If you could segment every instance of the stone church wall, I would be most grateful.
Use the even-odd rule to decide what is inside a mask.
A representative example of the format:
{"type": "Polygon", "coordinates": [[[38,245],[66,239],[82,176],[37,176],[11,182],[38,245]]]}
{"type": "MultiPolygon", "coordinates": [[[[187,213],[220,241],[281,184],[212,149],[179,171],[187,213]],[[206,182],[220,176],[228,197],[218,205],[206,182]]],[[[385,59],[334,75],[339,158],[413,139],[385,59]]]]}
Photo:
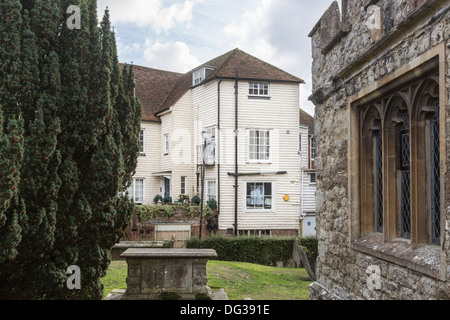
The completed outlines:
{"type": "Polygon", "coordinates": [[[450,8],[446,0],[342,0],[340,7],[335,0],[311,32],[313,64],[313,93],[310,99],[315,105],[315,132],[318,144],[318,154],[316,159],[317,175],[317,233],[319,241],[319,257],[317,263],[317,281],[310,286],[311,299],[450,299],[450,190],[450,175],[446,169],[450,162],[450,8]],[[352,189],[352,176],[355,172],[350,157],[352,145],[350,128],[352,119],[350,102],[353,96],[364,97],[365,93],[377,92],[376,86],[395,82],[398,73],[405,74],[421,63],[426,61],[433,52],[439,57],[440,91],[440,103],[444,105],[445,114],[443,145],[443,206],[441,246],[432,248],[410,245],[411,257],[396,256],[396,243],[390,247],[389,241],[384,241],[384,250],[391,253],[379,252],[376,245],[369,250],[361,250],[352,244],[356,240],[351,236],[356,227],[352,213],[355,193],[352,189]],[[426,259],[427,250],[438,250],[430,259],[438,271],[427,270],[426,259]],[[419,268],[415,263],[415,259],[426,261],[419,268]],[[424,257],[416,258],[419,251],[424,257]]]}

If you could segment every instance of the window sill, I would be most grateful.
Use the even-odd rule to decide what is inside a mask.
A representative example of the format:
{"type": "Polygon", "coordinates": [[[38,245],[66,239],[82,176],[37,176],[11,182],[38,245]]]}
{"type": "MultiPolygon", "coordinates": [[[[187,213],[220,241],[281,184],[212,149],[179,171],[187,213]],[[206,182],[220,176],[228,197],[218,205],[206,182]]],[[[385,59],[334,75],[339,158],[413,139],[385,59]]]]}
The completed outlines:
{"type": "Polygon", "coordinates": [[[269,96],[261,96],[253,95],[249,95],[248,97],[249,99],[260,100],[269,100],[272,98],[269,96]]]}
{"type": "Polygon", "coordinates": [[[246,213],[275,213],[275,211],[273,210],[249,210],[247,209],[243,212],[246,213]]]}
{"type": "Polygon", "coordinates": [[[246,164],[272,164],[272,161],[270,160],[265,161],[259,160],[248,160],[247,159],[246,164]]]}
{"type": "Polygon", "coordinates": [[[351,243],[351,248],[361,252],[387,261],[440,280],[445,281],[445,274],[441,270],[441,251],[438,246],[428,245],[421,245],[415,248],[411,245],[409,240],[401,239],[394,239],[385,243],[383,234],[379,233],[374,233],[361,238],[351,243]]]}
{"type": "Polygon", "coordinates": [[[141,157],[146,157],[146,154],[141,152],[139,155],[141,157]]]}

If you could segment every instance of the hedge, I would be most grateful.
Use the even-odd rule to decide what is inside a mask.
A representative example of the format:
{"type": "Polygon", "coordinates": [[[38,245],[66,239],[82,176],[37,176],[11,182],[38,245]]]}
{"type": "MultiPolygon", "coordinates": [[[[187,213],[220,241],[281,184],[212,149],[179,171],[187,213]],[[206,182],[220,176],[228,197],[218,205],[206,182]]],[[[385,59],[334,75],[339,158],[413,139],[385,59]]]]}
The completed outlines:
{"type": "Polygon", "coordinates": [[[298,242],[298,243],[304,250],[307,254],[309,259],[315,264],[315,262],[318,256],[318,239],[315,237],[306,237],[302,238],[297,238],[298,242]]]}
{"type": "Polygon", "coordinates": [[[207,249],[212,249],[216,250],[218,256],[215,260],[226,261],[246,262],[270,266],[274,266],[279,262],[285,263],[292,258],[293,248],[295,238],[291,237],[252,237],[244,236],[238,237],[216,236],[212,236],[202,240],[196,239],[187,240],[186,248],[207,249]]]}

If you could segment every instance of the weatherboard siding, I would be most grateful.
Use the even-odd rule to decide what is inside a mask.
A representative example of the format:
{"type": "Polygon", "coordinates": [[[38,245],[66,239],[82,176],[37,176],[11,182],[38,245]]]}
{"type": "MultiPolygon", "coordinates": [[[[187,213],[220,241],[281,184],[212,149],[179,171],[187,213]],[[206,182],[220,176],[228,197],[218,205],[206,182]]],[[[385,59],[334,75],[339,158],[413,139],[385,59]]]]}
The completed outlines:
{"type": "Polygon", "coordinates": [[[194,159],[194,115],[192,111],[192,91],[189,90],[186,94],[182,96],[172,108],[172,144],[173,146],[171,154],[172,171],[171,188],[172,197],[175,202],[181,194],[181,177],[186,177],[186,194],[191,198],[196,194],[195,190],[196,182],[194,159]]]}
{"type": "MultiPolygon", "coordinates": [[[[239,151],[239,173],[287,171],[282,175],[239,176],[238,195],[238,230],[298,230],[300,222],[301,188],[301,158],[299,154],[299,85],[286,83],[270,83],[270,99],[253,99],[248,97],[248,81],[239,81],[239,131],[238,135],[239,151]],[[273,182],[274,194],[274,210],[270,212],[245,211],[246,182],[273,182]],[[248,160],[248,129],[272,129],[272,158],[270,163],[253,163],[248,160]],[[283,199],[284,195],[290,196],[288,202],[283,199]]],[[[156,194],[160,194],[161,178],[151,177],[154,172],[171,171],[171,194],[175,201],[180,192],[182,175],[187,177],[186,187],[189,197],[195,195],[197,190],[197,171],[202,168],[197,166],[197,146],[202,144],[201,129],[218,125],[218,81],[214,80],[190,90],[178,100],[168,113],[161,115],[161,124],[152,124],[151,134],[146,134],[146,140],[155,145],[155,152],[159,155],[154,162],[149,161],[154,152],[148,154],[149,159],[139,158],[137,175],[145,175],[146,182],[145,197],[151,201],[156,194]],[[170,152],[168,156],[164,156],[164,136],[167,132],[170,136],[170,152]],[[156,186],[147,187],[147,177],[156,186]]],[[[218,163],[220,163],[220,215],[219,228],[223,230],[234,228],[235,202],[235,179],[227,173],[235,172],[235,82],[231,80],[223,80],[220,85],[220,124],[221,130],[216,132],[216,141],[220,146],[220,151],[216,149],[216,166],[206,167],[205,180],[218,180],[218,163]]]]}
{"type": "MultiPolygon", "coordinates": [[[[299,136],[298,120],[299,116],[299,84],[288,84],[270,83],[270,100],[258,99],[250,99],[248,95],[248,81],[239,81],[238,111],[239,127],[239,157],[239,173],[283,171],[288,171],[286,175],[243,176],[239,178],[238,199],[238,229],[242,230],[287,229],[299,229],[300,186],[300,158],[298,154],[299,136]],[[274,212],[246,212],[245,205],[246,182],[273,182],[275,191],[275,203],[274,212]],[[272,129],[272,159],[271,163],[256,164],[248,161],[247,142],[247,129],[272,129]],[[291,198],[287,202],[282,199],[286,194],[291,198]]],[[[227,174],[235,171],[234,158],[235,99],[234,90],[234,81],[223,81],[221,85],[221,151],[221,202],[220,229],[234,228],[235,194],[234,188],[235,178],[227,174]]]]}
{"type": "Polygon", "coordinates": [[[144,155],[139,155],[136,171],[134,178],[139,179],[144,179],[144,203],[149,204],[153,203],[153,199],[155,195],[160,193],[160,179],[153,176],[153,173],[160,171],[160,157],[159,157],[161,145],[160,147],[160,140],[154,137],[160,137],[161,127],[160,123],[144,121],[141,124],[141,129],[144,130],[144,155]]]}
{"type": "Polygon", "coordinates": [[[302,141],[301,146],[301,163],[303,172],[302,177],[300,181],[304,181],[301,183],[302,197],[302,201],[300,210],[304,213],[314,213],[316,208],[315,203],[316,183],[310,182],[310,172],[308,172],[309,158],[309,134],[311,134],[308,127],[300,125],[300,133],[302,141]]]}

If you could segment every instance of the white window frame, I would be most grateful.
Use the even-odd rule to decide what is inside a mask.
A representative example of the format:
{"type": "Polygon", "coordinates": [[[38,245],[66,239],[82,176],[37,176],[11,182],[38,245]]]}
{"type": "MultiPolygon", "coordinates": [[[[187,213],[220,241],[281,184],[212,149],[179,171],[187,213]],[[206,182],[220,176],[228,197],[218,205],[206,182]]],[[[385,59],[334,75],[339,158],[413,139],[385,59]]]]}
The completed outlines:
{"type": "MultiPolygon", "coordinates": [[[[273,148],[272,143],[272,129],[248,129],[247,132],[247,162],[252,163],[271,163],[272,161],[272,152],[273,148]],[[250,152],[252,144],[251,143],[251,132],[257,132],[255,131],[264,132],[269,132],[269,146],[268,144],[269,150],[269,158],[267,159],[252,159],[251,156],[251,152],[250,152]]],[[[258,155],[262,153],[259,151],[256,153],[258,155]]],[[[259,147],[261,146],[259,145],[254,145],[259,147]]]]}
{"type": "Polygon", "coordinates": [[[204,67],[200,69],[193,72],[192,75],[192,85],[195,86],[201,84],[205,79],[207,75],[207,70],[209,76],[210,72],[214,70],[213,68],[209,67],[204,67]]]}
{"type": "Polygon", "coordinates": [[[197,85],[201,83],[202,83],[205,78],[205,68],[203,68],[199,70],[193,72],[193,83],[192,81],[193,86],[197,85]]]}
{"type": "Polygon", "coordinates": [[[182,176],[181,179],[181,184],[180,188],[181,186],[180,194],[182,195],[186,195],[186,186],[187,186],[186,184],[187,178],[186,176],[182,176]]]}
{"type": "Polygon", "coordinates": [[[168,133],[164,135],[164,155],[168,155],[170,151],[170,142],[169,135],[168,133]]]}
{"type": "Polygon", "coordinates": [[[131,186],[128,189],[128,195],[130,199],[134,199],[132,200],[137,204],[141,204],[145,203],[145,179],[143,178],[133,178],[133,182],[131,186]],[[137,180],[142,181],[142,201],[137,201],[136,198],[136,181],[139,181],[137,180]]]}
{"type": "Polygon", "coordinates": [[[216,142],[217,128],[216,126],[212,126],[203,129],[202,132],[204,131],[208,131],[211,135],[211,137],[207,142],[208,145],[207,150],[203,150],[204,143],[203,136],[202,139],[202,147],[201,151],[203,149],[202,160],[204,156],[207,164],[213,164],[215,163],[217,154],[216,149],[216,142]],[[204,153],[208,152],[211,154],[206,154],[204,153]],[[210,145],[213,144],[213,146],[210,145]]]}
{"type": "Polygon", "coordinates": [[[209,200],[212,195],[217,202],[217,180],[206,180],[206,196],[205,198],[207,202],[209,200]],[[215,183],[214,194],[211,194],[210,192],[211,188],[210,187],[210,183],[215,183]]]}
{"type": "Polygon", "coordinates": [[[249,96],[252,97],[270,97],[270,83],[266,82],[249,82],[249,96]],[[263,92],[267,90],[267,93],[263,92]],[[264,87],[267,86],[267,89],[264,87]],[[256,94],[255,92],[254,90],[256,90],[256,94]]]}
{"type": "Polygon", "coordinates": [[[314,161],[317,154],[317,141],[315,136],[313,135],[311,136],[310,137],[310,160],[313,161],[314,161]],[[313,151],[314,149],[314,153],[313,151]]]}
{"type": "Polygon", "coordinates": [[[238,230],[238,235],[241,236],[248,236],[265,237],[271,237],[272,235],[272,234],[271,230],[266,229],[264,230],[257,229],[253,230],[238,230]]]}
{"type": "Polygon", "coordinates": [[[217,127],[215,126],[211,126],[209,127],[204,128],[202,132],[204,131],[208,131],[211,135],[211,137],[208,142],[214,142],[215,144],[216,140],[217,127]]]}
{"type": "MultiPolygon", "coordinates": [[[[245,208],[244,212],[249,213],[255,213],[259,212],[264,213],[274,213],[275,211],[276,199],[276,185],[274,181],[245,181],[244,194],[244,208],[245,208]],[[247,196],[248,198],[247,192],[248,184],[271,184],[271,191],[272,189],[271,198],[271,209],[265,209],[263,204],[263,208],[249,208],[247,205],[247,196]]],[[[265,201],[266,194],[265,196],[264,194],[264,200],[262,201],[265,201]]]]}
{"type": "Polygon", "coordinates": [[[141,150],[140,151],[140,155],[145,155],[145,129],[141,129],[140,132],[139,137],[139,141],[141,150]],[[142,137],[142,141],[141,139],[142,137]]]}

